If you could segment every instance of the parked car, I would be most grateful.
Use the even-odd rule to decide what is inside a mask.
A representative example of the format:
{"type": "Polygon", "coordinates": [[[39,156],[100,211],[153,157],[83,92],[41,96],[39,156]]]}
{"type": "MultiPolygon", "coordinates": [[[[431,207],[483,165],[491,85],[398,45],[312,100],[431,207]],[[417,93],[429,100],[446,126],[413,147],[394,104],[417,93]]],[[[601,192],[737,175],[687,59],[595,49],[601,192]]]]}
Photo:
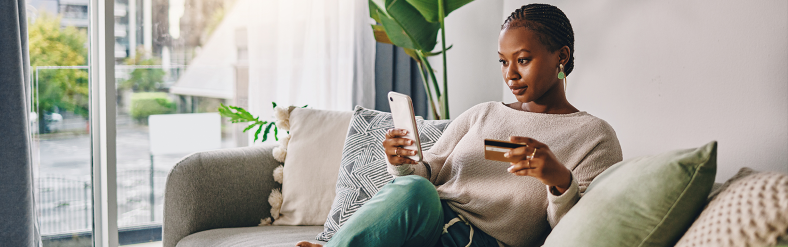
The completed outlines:
{"type": "MultiPolygon", "coordinates": [[[[44,113],[44,120],[46,121],[45,130],[40,132],[44,133],[56,132],[60,130],[63,120],[63,116],[58,113],[44,113]]],[[[38,113],[34,112],[30,112],[29,119],[30,125],[30,129],[31,133],[39,133],[39,124],[38,126],[39,117],[38,113]]]]}

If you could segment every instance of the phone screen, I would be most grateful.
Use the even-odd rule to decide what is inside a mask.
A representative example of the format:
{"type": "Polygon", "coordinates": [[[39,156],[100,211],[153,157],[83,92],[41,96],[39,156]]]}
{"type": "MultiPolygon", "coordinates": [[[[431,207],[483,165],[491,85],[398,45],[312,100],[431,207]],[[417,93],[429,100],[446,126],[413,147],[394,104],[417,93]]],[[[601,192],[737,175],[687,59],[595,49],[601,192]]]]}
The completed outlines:
{"type": "Polygon", "coordinates": [[[404,146],[403,148],[417,151],[416,155],[407,157],[417,162],[422,160],[422,155],[420,141],[411,99],[408,95],[393,92],[389,92],[389,102],[392,114],[392,116],[395,128],[408,130],[408,132],[405,138],[415,141],[413,145],[404,146]]]}

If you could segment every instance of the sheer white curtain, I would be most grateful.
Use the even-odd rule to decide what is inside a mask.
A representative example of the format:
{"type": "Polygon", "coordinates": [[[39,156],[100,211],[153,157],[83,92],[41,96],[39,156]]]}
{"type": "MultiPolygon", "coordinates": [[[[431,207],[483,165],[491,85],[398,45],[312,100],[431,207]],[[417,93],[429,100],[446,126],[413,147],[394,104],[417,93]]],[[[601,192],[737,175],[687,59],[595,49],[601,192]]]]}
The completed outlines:
{"type": "Polygon", "coordinates": [[[264,117],[272,116],[271,101],[281,105],[308,105],[312,108],[334,110],[351,110],[356,104],[371,108],[374,107],[374,77],[375,43],[370,24],[374,22],[369,16],[367,0],[270,0],[266,1],[250,0],[255,10],[248,25],[249,105],[251,111],[264,117]]]}

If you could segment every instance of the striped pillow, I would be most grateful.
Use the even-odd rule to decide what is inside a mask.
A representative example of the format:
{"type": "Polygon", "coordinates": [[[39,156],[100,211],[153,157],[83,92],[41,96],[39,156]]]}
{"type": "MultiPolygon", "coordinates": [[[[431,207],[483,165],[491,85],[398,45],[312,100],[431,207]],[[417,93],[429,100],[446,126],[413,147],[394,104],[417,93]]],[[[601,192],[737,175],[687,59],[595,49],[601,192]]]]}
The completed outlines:
{"type": "MultiPolygon", "coordinates": [[[[390,113],[367,109],[357,105],[351,120],[343,150],[341,163],[336,188],[336,194],[326,221],[324,225],[324,231],[317,235],[316,240],[329,241],[332,237],[347,220],[383,186],[392,180],[393,176],[386,171],[386,161],[384,150],[381,143],[385,138],[386,131],[394,127],[390,113]]],[[[423,152],[429,150],[449,124],[451,120],[425,120],[417,119],[417,125],[423,152]]]]}

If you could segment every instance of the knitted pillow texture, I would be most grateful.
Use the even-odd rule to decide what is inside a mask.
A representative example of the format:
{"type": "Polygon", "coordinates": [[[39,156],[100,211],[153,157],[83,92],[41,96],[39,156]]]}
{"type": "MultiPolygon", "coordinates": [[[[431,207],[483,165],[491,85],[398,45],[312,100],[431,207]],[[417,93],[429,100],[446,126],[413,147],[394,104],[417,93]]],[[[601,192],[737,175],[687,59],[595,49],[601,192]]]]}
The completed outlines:
{"type": "MultiPolygon", "coordinates": [[[[388,129],[394,128],[391,113],[378,111],[356,106],[350,124],[342,153],[342,158],[336,186],[336,194],[328,216],[324,225],[324,231],[317,235],[316,240],[328,241],[351,216],[373,196],[377,193],[380,188],[392,180],[393,176],[386,171],[386,159],[382,143],[385,138],[385,134],[388,129]]],[[[416,120],[423,152],[429,150],[438,139],[449,124],[450,120],[416,120]]]]}
{"type": "Polygon", "coordinates": [[[745,247],[774,246],[778,241],[780,236],[785,236],[788,231],[788,174],[772,172],[754,172],[748,168],[742,168],[738,174],[725,183],[727,185],[706,207],[684,236],[679,241],[676,246],[681,247],[701,246],[717,247],[738,246],[745,247]]]}
{"type": "Polygon", "coordinates": [[[748,167],[744,167],[739,170],[735,175],[726,181],[718,187],[713,187],[713,188],[709,195],[707,200],[707,204],[714,200],[716,197],[721,192],[725,190],[733,183],[744,177],[751,175],[757,172],[748,167]]]}

